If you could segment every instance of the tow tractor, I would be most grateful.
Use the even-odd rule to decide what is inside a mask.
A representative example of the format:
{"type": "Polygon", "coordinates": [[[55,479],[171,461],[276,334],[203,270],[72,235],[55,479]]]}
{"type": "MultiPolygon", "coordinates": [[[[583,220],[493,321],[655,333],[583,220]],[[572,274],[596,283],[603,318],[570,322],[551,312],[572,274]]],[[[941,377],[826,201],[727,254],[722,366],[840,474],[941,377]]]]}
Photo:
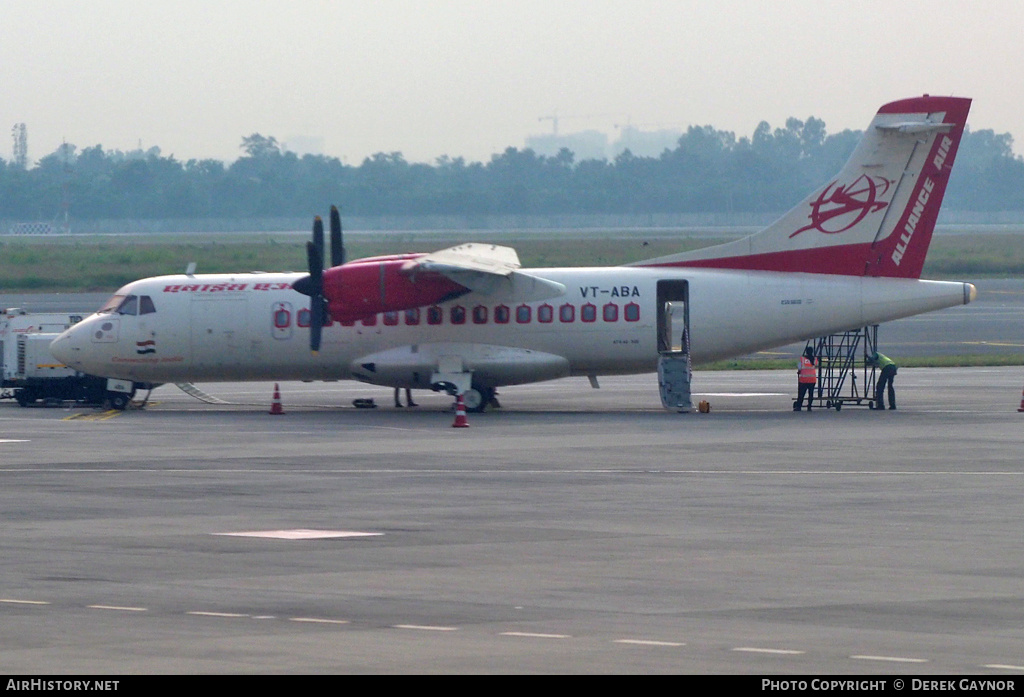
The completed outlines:
{"type": "Polygon", "coordinates": [[[113,409],[125,409],[134,393],[134,385],[124,381],[111,381],[79,372],[57,361],[49,352],[49,345],[58,335],[81,320],[83,315],[68,313],[31,313],[19,308],[10,308],[0,313],[0,360],[2,364],[2,379],[0,383],[0,398],[14,399],[20,406],[61,404],[68,402],[86,405],[108,404],[113,409]]]}

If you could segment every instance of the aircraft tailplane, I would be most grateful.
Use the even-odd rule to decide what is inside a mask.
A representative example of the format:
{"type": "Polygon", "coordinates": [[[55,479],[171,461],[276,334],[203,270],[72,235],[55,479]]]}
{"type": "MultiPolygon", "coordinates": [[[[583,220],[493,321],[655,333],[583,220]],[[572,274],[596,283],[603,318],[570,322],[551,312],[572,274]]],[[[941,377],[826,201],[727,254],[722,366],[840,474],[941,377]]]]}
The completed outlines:
{"type": "Polygon", "coordinates": [[[694,251],[639,262],[634,265],[757,270],[903,278],[919,278],[971,104],[970,98],[924,96],[889,103],[881,107],[841,172],[766,229],[741,240],[694,251]]]}

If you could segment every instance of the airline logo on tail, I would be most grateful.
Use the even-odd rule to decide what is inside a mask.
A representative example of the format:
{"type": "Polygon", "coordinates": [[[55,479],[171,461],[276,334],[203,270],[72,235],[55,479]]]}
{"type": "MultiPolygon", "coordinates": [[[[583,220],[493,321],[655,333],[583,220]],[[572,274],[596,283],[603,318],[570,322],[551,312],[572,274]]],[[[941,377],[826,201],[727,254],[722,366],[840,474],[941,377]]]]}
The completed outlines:
{"type": "Polygon", "coordinates": [[[841,185],[834,181],[826,187],[816,199],[810,202],[811,210],[808,216],[810,223],[789,235],[791,239],[808,230],[816,230],[824,234],[839,234],[854,227],[870,214],[884,209],[889,203],[880,199],[885,196],[894,182],[888,179],[866,175],[862,175],[851,184],[841,185]]]}
{"type": "Polygon", "coordinates": [[[892,260],[898,267],[913,236],[917,226],[935,186],[934,181],[930,178],[926,178],[919,192],[918,196],[891,257],[892,260]]]}
{"type": "MultiPolygon", "coordinates": [[[[891,257],[894,264],[898,267],[915,232],[919,221],[923,215],[927,204],[935,188],[935,182],[930,176],[925,178],[912,209],[891,257]]],[[[954,141],[949,137],[944,135],[938,146],[937,152],[933,160],[933,164],[938,174],[945,173],[945,160],[954,141]]]]}

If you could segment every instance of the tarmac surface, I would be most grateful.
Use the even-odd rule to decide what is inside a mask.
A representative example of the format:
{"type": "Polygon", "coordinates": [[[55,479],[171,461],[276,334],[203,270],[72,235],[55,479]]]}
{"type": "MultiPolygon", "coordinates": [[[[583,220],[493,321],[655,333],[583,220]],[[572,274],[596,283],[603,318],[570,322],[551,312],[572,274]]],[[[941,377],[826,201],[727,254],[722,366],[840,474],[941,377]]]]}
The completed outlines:
{"type": "Polygon", "coordinates": [[[901,369],[896,379],[899,410],[879,412],[860,407],[794,413],[795,371],[701,372],[695,375],[695,400],[709,400],[711,413],[676,414],[660,409],[655,376],[602,378],[599,391],[580,378],[501,390],[502,409],[469,417],[470,428],[453,429],[448,397],[416,392],[419,408],[393,408],[391,391],[352,383],[281,383],[284,416],[268,415],[273,384],[202,384],[200,389],[230,404],[202,403],[169,386],[157,389],[146,408],[120,413],[81,408],[24,408],[0,402],[0,670],[10,674],[265,673],[667,673],[822,674],[1001,674],[1024,679],[1024,414],[1018,413],[1024,368],[901,369]],[[376,399],[376,410],[351,407],[358,397],[376,399]]]}

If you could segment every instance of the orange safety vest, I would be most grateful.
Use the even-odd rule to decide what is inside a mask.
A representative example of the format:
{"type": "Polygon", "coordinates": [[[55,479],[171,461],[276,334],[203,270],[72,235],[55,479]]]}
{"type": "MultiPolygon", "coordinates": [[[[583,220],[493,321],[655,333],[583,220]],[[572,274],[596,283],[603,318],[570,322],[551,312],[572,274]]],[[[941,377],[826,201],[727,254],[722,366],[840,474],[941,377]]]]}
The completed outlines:
{"type": "Polygon", "coordinates": [[[799,360],[798,379],[799,383],[816,383],[816,361],[808,358],[805,356],[801,356],[799,360]]]}

